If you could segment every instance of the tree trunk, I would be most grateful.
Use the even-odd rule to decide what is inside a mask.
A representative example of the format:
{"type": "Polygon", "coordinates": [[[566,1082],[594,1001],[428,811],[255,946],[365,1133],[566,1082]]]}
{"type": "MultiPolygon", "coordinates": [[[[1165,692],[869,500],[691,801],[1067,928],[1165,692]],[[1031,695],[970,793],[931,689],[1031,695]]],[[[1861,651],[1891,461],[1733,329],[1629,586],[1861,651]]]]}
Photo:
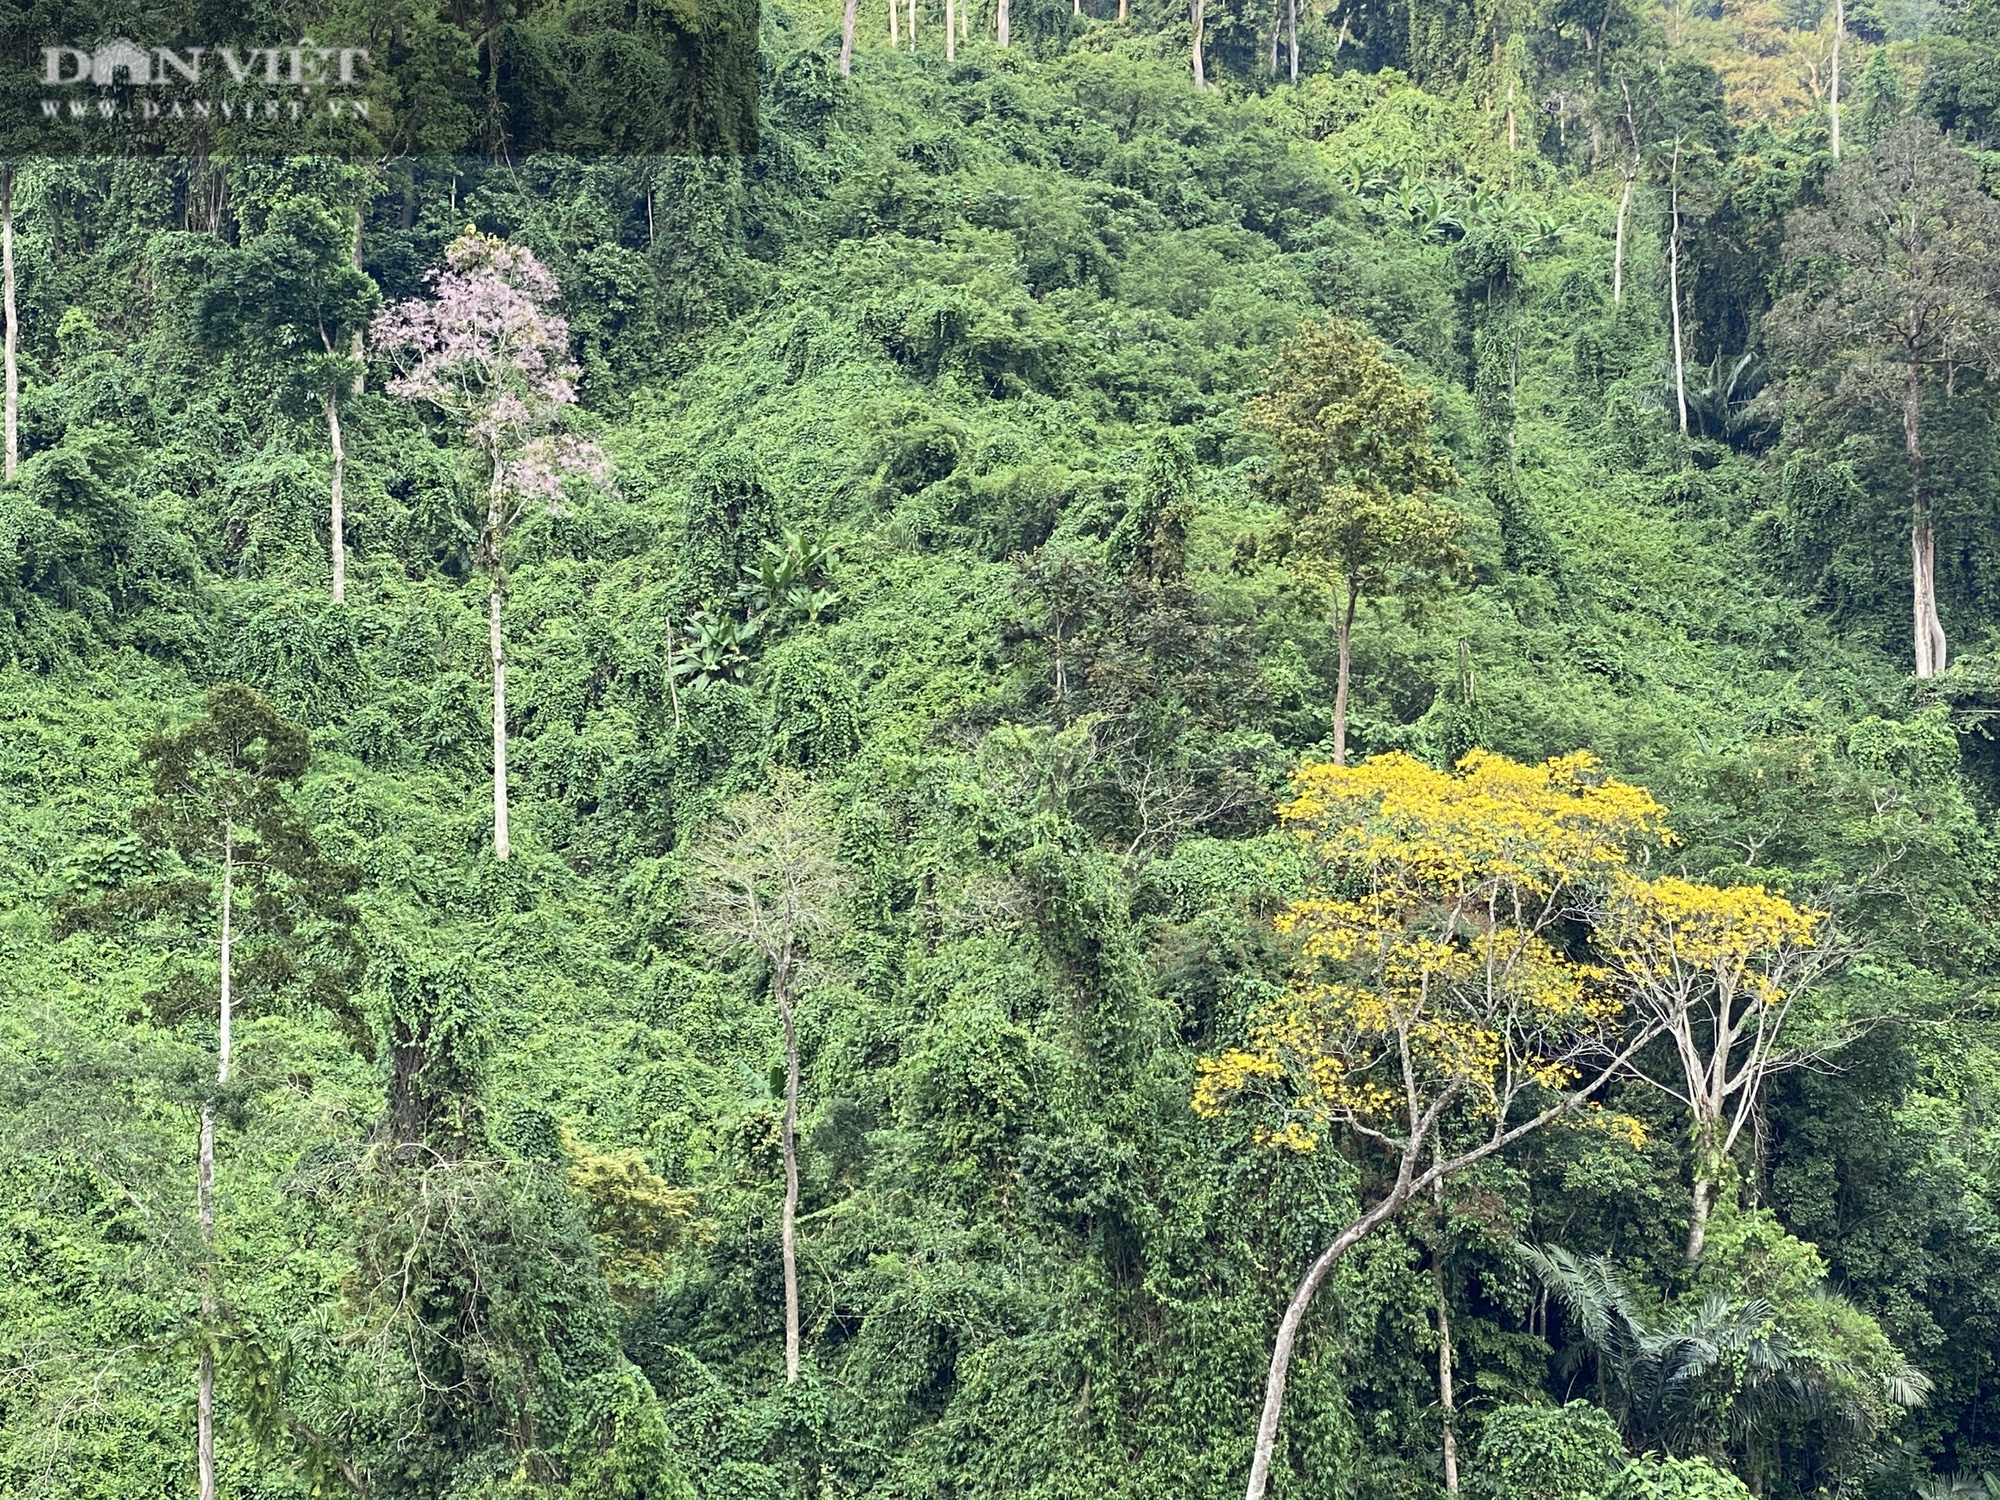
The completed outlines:
{"type": "Polygon", "coordinates": [[[918,15],[918,0],[908,0],[907,21],[907,29],[910,51],[915,52],[917,45],[918,15]]]}
{"type": "MultiPolygon", "coordinates": [[[[840,59],[840,70],[843,77],[850,77],[857,15],[857,0],[846,0],[843,11],[842,40],[840,59]]],[[[649,245],[652,241],[652,201],[649,190],[648,207],[649,245]]]]}
{"type": "Polygon", "coordinates": [[[1459,1480],[1455,1425],[1455,1393],[1452,1340],[1449,1317],[1443,1252],[1441,1248],[1434,1258],[1433,1275],[1435,1284],[1438,1337],[1438,1382],[1442,1424],[1442,1457],[1446,1492],[1458,1494],[1459,1480]]]}
{"type": "Polygon", "coordinates": [[[1278,73],[1283,29],[1283,0],[1278,0],[1274,6],[1273,31],[1271,36],[1268,61],[1270,74],[1275,79],[1278,73]]]}
{"type": "Polygon", "coordinates": [[[1375,1209],[1340,1234],[1310,1266],[1288,1304],[1277,1333],[1267,1377],[1267,1386],[1253,1452],[1253,1460],[1246,1491],[1246,1500],[1262,1500],[1266,1493],[1291,1359],[1300,1324],[1316,1290],[1347,1251],[1392,1215],[1408,1197],[1407,1191],[1400,1186],[1375,1209]]]}
{"type": "Polygon", "coordinates": [[[1289,66],[1290,82],[1297,84],[1299,76],[1299,57],[1297,11],[1297,0],[1287,0],[1289,66]]]}
{"type": "Polygon", "coordinates": [[[345,453],[338,413],[338,400],[330,386],[324,394],[324,408],[328,426],[332,459],[330,485],[330,532],[333,603],[343,603],[345,598],[346,561],[344,541],[344,487],[345,453]]]}
{"type": "Polygon", "coordinates": [[[1671,318],[1679,427],[1683,436],[1687,435],[1689,427],[1685,380],[1682,320],[1678,272],[1680,236],[1680,220],[1678,206],[1678,141],[1676,141],[1672,185],[1671,225],[1669,255],[1671,318]]]}
{"type": "Polygon", "coordinates": [[[1129,0],[1118,0],[1118,9],[1117,18],[1120,23],[1127,21],[1129,16],[1129,0]]]}
{"type": "Polygon", "coordinates": [[[1686,1250],[1686,1259],[1691,1264],[1697,1264],[1701,1258],[1705,1244],[1706,1225],[1711,1213],[1714,1197],[1714,1184],[1709,1180],[1705,1169],[1698,1163],[1695,1170],[1693,1185],[1691,1225],[1686,1250]]]}
{"type": "Polygon", "coordinates": [[[782,1126],[782,1143],[786,1185],[781,1224],[785,1306],[786,1370],[788,1383],[798,1381],[800,1358],[799,1307],[795,1242],[795,1222],[799,1191],[799,1179],[796,1149],[796,1128],[799,1070],[794,1020],[786,980],[780,977],[778,999],[787,1057],[787,1084],[782,1126]]]}
{"type": "Polygon", "coordinates": [[[502,612],[505,580],[500,557],[502,514],[502,472],[498,457],[494,457],[485,543],[489,588],[489,650],[492,680],[493,837],[496,858],[505,862],[510,856],[506,755],[505,657],[502,612]]]}
{"type": "Polygon", "coordinates": [[[1636,163],[1627,170],[1617,216],[1614,250],[1614,307],[1622,303],[1623,264],[1626,238],[1626,227],[1636,163]]]}
{"type": "MultiPolygon", "coordinates": [[[[945,55],[948,62],[955,60],[957,29],[956,23],[957,19],[954,8],[954,0],[945,0],[945,55]]],[[[1075,0],[1079,5],[1081,0],[1075,0]]]]}
{"type": "Polygon", "coordinates": [[[502,624],[503,584],[496,569],[489,581],[489,648],[492,678],[493,839],[496,858],[504,862],[510,857],[506,755],[507,751],[504,640],[502,624]]]}
{"type": "Polygon", "coordinates": [[[996,33],[997,45],[1005,50],[1010,45],[1009,20],[1009,0],[997,0],[996,11],[996,33]]]}
{"type": "Polygon", "coordinates": [[[1935,537],[1925,484],[1924,461],[1920,440],[1920,369],[1914,361],[1906,366],[1902,416],[1912,500],[1913,611],[1915,674],[1920,680],[1938,675],[1946,665],[1946,639],[1935,602],[1935,537]]]}
{"type": "Polygon", "coordinates": [[[1334,764],[1346,766],[1346,735],[1351,663],[1351,633],[1358,597],[1358,581],[1350,575],[1346,581],[1347,595],[1344,606],[1336,622],[1338,665],[1334,720],[1334,764]]]}
{"type": "Polygon", "coordinates": [[[1192,70],[1194,85],[1197,91],[1205,90],[1205,67],[1203,53],[1204,29],[1204,0],[1190,0],[1190,10],[1192,25],[1192,70]]]}
{"type": "Polygon", "coordinates": [[[0,168],[0,290],[4,290],[4,434],[5,440],[4,481],[10,483],[16,479],[19,463],[18,417],[19,398],[18,343],[12,200],[14,168],[0,168]]]}
{"type": "Polygon", "coordinates": [[[892,48],[900,45],[899,0],[888,0],[887,12],[888,24],[888,39],[892,48]]]}
{"type": "MultiPolygon", "coordinates": [[[[228,1083],[232,1051],[233,825],[225,818],[219,971],[218,1087],[228,1083]]],[[[212,1351],[204,1347],[199,1359],[197,1415],[198,1484],[200,1500],[215,1500],[216,1484],[214,1429],[215,1368],[212,1351]]],[[[197,1194],[198,1223],[205,1253],[212,1257],[214,1230],[213,1184],[214,1180],[215,1099],[204,1101],[199,1134],[197,1194]]],[[[201,1306],[205,1336],[216,1311],[212,1262],[205,1267],[201,1306]]]]}
{"type": "MultiPolygon", "coordinates": [[[[355,204],[350,251],[352,267],[358,272],[363,270],[363,215],[361,203],[355,204]]],[[[350,357],[360,365],[365,356],[365,337],[363,328],[355,328],[350,341],[350,357]]],[[[364,393],[366,373],[365,366],[356,369],[351,386],[351,394],[358,397],[364,393]]]]}
{"type": "Polygon", "coordinates": [[[1830,63],[1829,111],[1831,155],[1837,163],[1841,155],[1841,129],[1839,96],[1841,43],[1844,33],[1844,0],[1835,0],[1836,20],[1830,63]]]}

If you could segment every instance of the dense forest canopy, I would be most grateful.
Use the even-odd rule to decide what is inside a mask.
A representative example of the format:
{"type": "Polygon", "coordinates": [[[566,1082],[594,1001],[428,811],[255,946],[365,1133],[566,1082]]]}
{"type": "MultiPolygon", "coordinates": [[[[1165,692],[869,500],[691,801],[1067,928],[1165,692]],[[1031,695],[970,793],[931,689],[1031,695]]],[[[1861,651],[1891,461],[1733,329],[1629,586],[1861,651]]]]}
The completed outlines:
{"type": "MultiPolygon", "coordinates": [[[[489,127],[466,71],[502,39],[581,59],[591,5],[429,11],[397,0],[348,17],[413,58],[395,118],[436,128],[343,157],[188,154],[0,162],[6,455],[0,502],[0,1495],[29,1497],[1132,1497],[1934,1497],[2000,1495],[2000,751],[2000,207],[2000,11],[1987,0],[1549,0],[921,0],[765,5],[756,114],[726,154],[421,154],[489,127]]],[[[746,11],[659,6],[671,34],[742,46],[746,11]]]]}

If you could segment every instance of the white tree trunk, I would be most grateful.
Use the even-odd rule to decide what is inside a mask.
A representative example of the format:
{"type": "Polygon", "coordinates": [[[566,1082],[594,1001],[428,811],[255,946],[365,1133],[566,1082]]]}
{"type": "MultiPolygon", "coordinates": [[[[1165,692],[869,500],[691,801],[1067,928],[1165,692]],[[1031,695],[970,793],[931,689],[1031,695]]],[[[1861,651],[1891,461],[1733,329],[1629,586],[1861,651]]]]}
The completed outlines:
{"type": "Polygon", "coordinates": [[[328,427],[332,458],[330,484],[330,545],[332,569],[332,601],[338,604],[345,601],[346,559],[344,541],[344,485],[345,455],[336,395],[330,386],[324,394],[324,408],[328,427]]]}
{"type": "MultiPolygon", "coordinates": [[[[850,76],[855,35],[857,0],[846,0],[843,11],[842,40],[840,59],[840,70],[843,77],[850,76]]],[[[647,198],[649,234],[649,244],[652,244],[652,200],[650,190],[647,198]]]]}
{"type": "Polygon", "coordinates": [[[1299,76],[1298,15],[1297,0],[1288,0],[1287,6],[1288,26],[1288,43],[1290,82],[1297,84],[1299,76]]]}
{"type": "Polygon", "coordinates": [[[1443,1255],[1441,1248],[1434,1266],[1438,1339],[1438,1380],[1442,1425],[1442,1459],[1446,1492],[1456,1494],[1459,1490],[1459,1479],[1455,1421],[1455,1391],[1452,1341],[1443,1255]]]}
{"type": "Polygon", "coordinates": [[[18,410],[19,404],[18,339],[12,198],[15,171],[9,166],[0,169],[0,290],[4,291],[4,402],[4,481],[10,483],[16,478],[19,465],[18,410]]]}
{"type": "Polygon", "coordinates": [[[1342,611],[1336,622],[1338,666],[1333,731],[1333,760],[1335,765],[1346,766],[1346,740],[1351,670],[1351,633],[1358,597],[1358,584],[1350,577],[1346,582],[1347,594],[1342,611]]]}
{"type": "Polygon", "coordinates": [[[1622,303],[1623,265],[1626,239],[1626,228],[1636,163],[1627,170],[1617,216],[1614,250],[1614,307],[1622,303]]]}
{"type": "Polygon", "coordinates": [[[1198,91],[1205,90],[1205,63],[1203,54],[1204,34],[1204,0],[1190,0],[1190,12],[1192,24],[1192,53],[1191,57],[1194,86],[1198,91]]]}
{"type": "Polygon", "coordinates": [[[1925,487],[1924,462],[1920,438],[1920,390],[1918,366],[1913,362],[1907,367],[1903,406],[1903,423],[1912,499],[1913,618],[1915,675],[1922,680],[1942,673],[1947,661],[1946,638],[1936,604],[1935,581],[1935,532],[1925,487]]]}
{"type": "MultiPolygon", "coordinates": [[[[233,826],[225,819],[219,974],[218,1087],[228,1083],[232,1050],[233,826]]],[[[216,1475],[214,1432],[215,1367],[212,1353],[205,1347],[200,1355],[198,1373],[197,1430],[198,1485],[200,1500],[216,1500],[216,1475]]],[[[212,1254],[214,1233],[214,1208],[213,1201],[215,1100],[205,1101],[201,1118],[198,1154],[198,1222],[204,1249],[212,1254]]],[[[202,1306],[205,1338],[216,1309],[212,1263],[205,1270],[202,1306]]]]}
{"type": "Polygon", "coordinates": [[[1831,54],[1829,100],[1830,144],[1832,157],[1837,162],[1841,156],[1840,79],[1840,62],[1842,41],[1844,34],[1844,0],[1835,0],[1836,22],[1831,54]]]}
{"type": "Polygon", "coordinates": [[[794,1019],[788,989],[788,979],[780,975],[778,999],[787,1057],[787,1084],[782,1126],[782,1144],[786,1183],[781,1222],[785,1309],[785,1353],[787,1382],[795,1382],[799,1378],[800,1360],[799,1303],[794,1229],[800,1188],[796,1147],[796,1126],[799,1085],[799,1068],[794,1019]]]}
{"type": "Polygon", "coordinates": [[[1253,1451],[1253,1460],[1246,1490],[1246,1500],[1263,1500],[1268,1487],[1270,1470],[1282,1413],[1284,1393],[1299,1327],[1317,1289],[1348,1250],[1391,1216],[1407,1198],[1407,1187],[1400,1186],[1381,1205],[1343,1232],[1310,1266],[1295,1291],[1280,1322],[1267,1375],[1266,1391],[1253,1451]]]}
{"type": "Polygon", "coordinates": [[[1669,257],[1671,317],[1676,391],[1680,432],[1685,436],[1690,431],[1685,385],[1683,333],[1678,271],[1680,242],[1680,219],[1678,205],[1678,142],[1676,142],[1672,197],[1669,257]]]}
{"type": "Polygon", "coordinates": [[[493,836],[496,859],[504,861],[510,857],[507,763],[505,656],[502,622],[503,587],[496,571],[489,583],[489,647],[492,675],[493,836]]]}
{"type": "Polygon", "coordinates": [[[996,34],[997,44],[1002,50],[1010,46],[1010,0],[997,0],[996,13],[996,34]]]}
{"type": "MultiPolygon", "coordinates": [[[[955,60],[957,28],[957,19],[954,7],[954,0],[945,0],[945,32],[946,58],[948,62],[955,60]]],[[[1080,5],[1080,0],[1074,2],[1080,5]]]]}
{"type": "Polygon", "coordinates": [[[1712,1210],[1714,1190],[1713,1185],[1706,1177],[1704,1169],[1697,1163],[1693,1184],[1691,1223],[1685,1256],[1690,1265],[1698,1263],[1704,1251],[1706,1226],[1712,1210]]]}
{"type": "Polygon", "coordinates": [[[510,856],[508,812],[505,652],[502,618],[504,579],[501,557],[503,514],[503,472],[497,453],[492,457],[492,473],[485,541],[489,589],[489,653],[492,676],[493,837],[496,858],[505,862],[510,856]]]}

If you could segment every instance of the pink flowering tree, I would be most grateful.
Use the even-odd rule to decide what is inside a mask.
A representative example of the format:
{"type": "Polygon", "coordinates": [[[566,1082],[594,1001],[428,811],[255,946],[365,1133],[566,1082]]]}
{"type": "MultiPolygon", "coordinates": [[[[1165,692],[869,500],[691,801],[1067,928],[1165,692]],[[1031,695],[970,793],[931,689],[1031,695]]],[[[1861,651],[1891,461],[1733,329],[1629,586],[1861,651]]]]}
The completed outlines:
{"type": "Polygon", "coordinates": [[[488,584],[489,644],[492,674],[493,830],[496,858],[509,858],[504,634],[502,626],[506,544],[513,529],[530,511],[559,509],[565,480],[576,475],[602,484],[609,476],[608,461],[595,445],[562,431],[570,407],[574,406],[577,368],[569,356],[567,321],[552,309],[559,291],[553,276],[528,249],[469,229],[447,248],[445,265],[430,276],[434,295],[388,305],[373,319],[370,344],[398,371],[387,387],[392,394],[429,404],[460,426],[485,482],[485,515],[475,556],[488,584]]]}

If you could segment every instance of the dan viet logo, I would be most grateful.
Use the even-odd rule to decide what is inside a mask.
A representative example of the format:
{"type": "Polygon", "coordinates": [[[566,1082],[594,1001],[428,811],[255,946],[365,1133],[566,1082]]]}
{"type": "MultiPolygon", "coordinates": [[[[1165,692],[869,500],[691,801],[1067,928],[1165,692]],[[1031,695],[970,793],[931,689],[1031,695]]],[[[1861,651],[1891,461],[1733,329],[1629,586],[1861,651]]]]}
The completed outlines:
{"type": "Polygon", "coordinates": [[[188,120],[302,122],[310,116],[368,119],[370,101],[356,92],[365,84],[372,57],[368,48],[320,45],[307,37],[291,45],[143,47],[121,37],[88,49],[65,45],[42,46],[40,114],[49,122],[119,122],[142,128],[157,121],[188,120]]]}

